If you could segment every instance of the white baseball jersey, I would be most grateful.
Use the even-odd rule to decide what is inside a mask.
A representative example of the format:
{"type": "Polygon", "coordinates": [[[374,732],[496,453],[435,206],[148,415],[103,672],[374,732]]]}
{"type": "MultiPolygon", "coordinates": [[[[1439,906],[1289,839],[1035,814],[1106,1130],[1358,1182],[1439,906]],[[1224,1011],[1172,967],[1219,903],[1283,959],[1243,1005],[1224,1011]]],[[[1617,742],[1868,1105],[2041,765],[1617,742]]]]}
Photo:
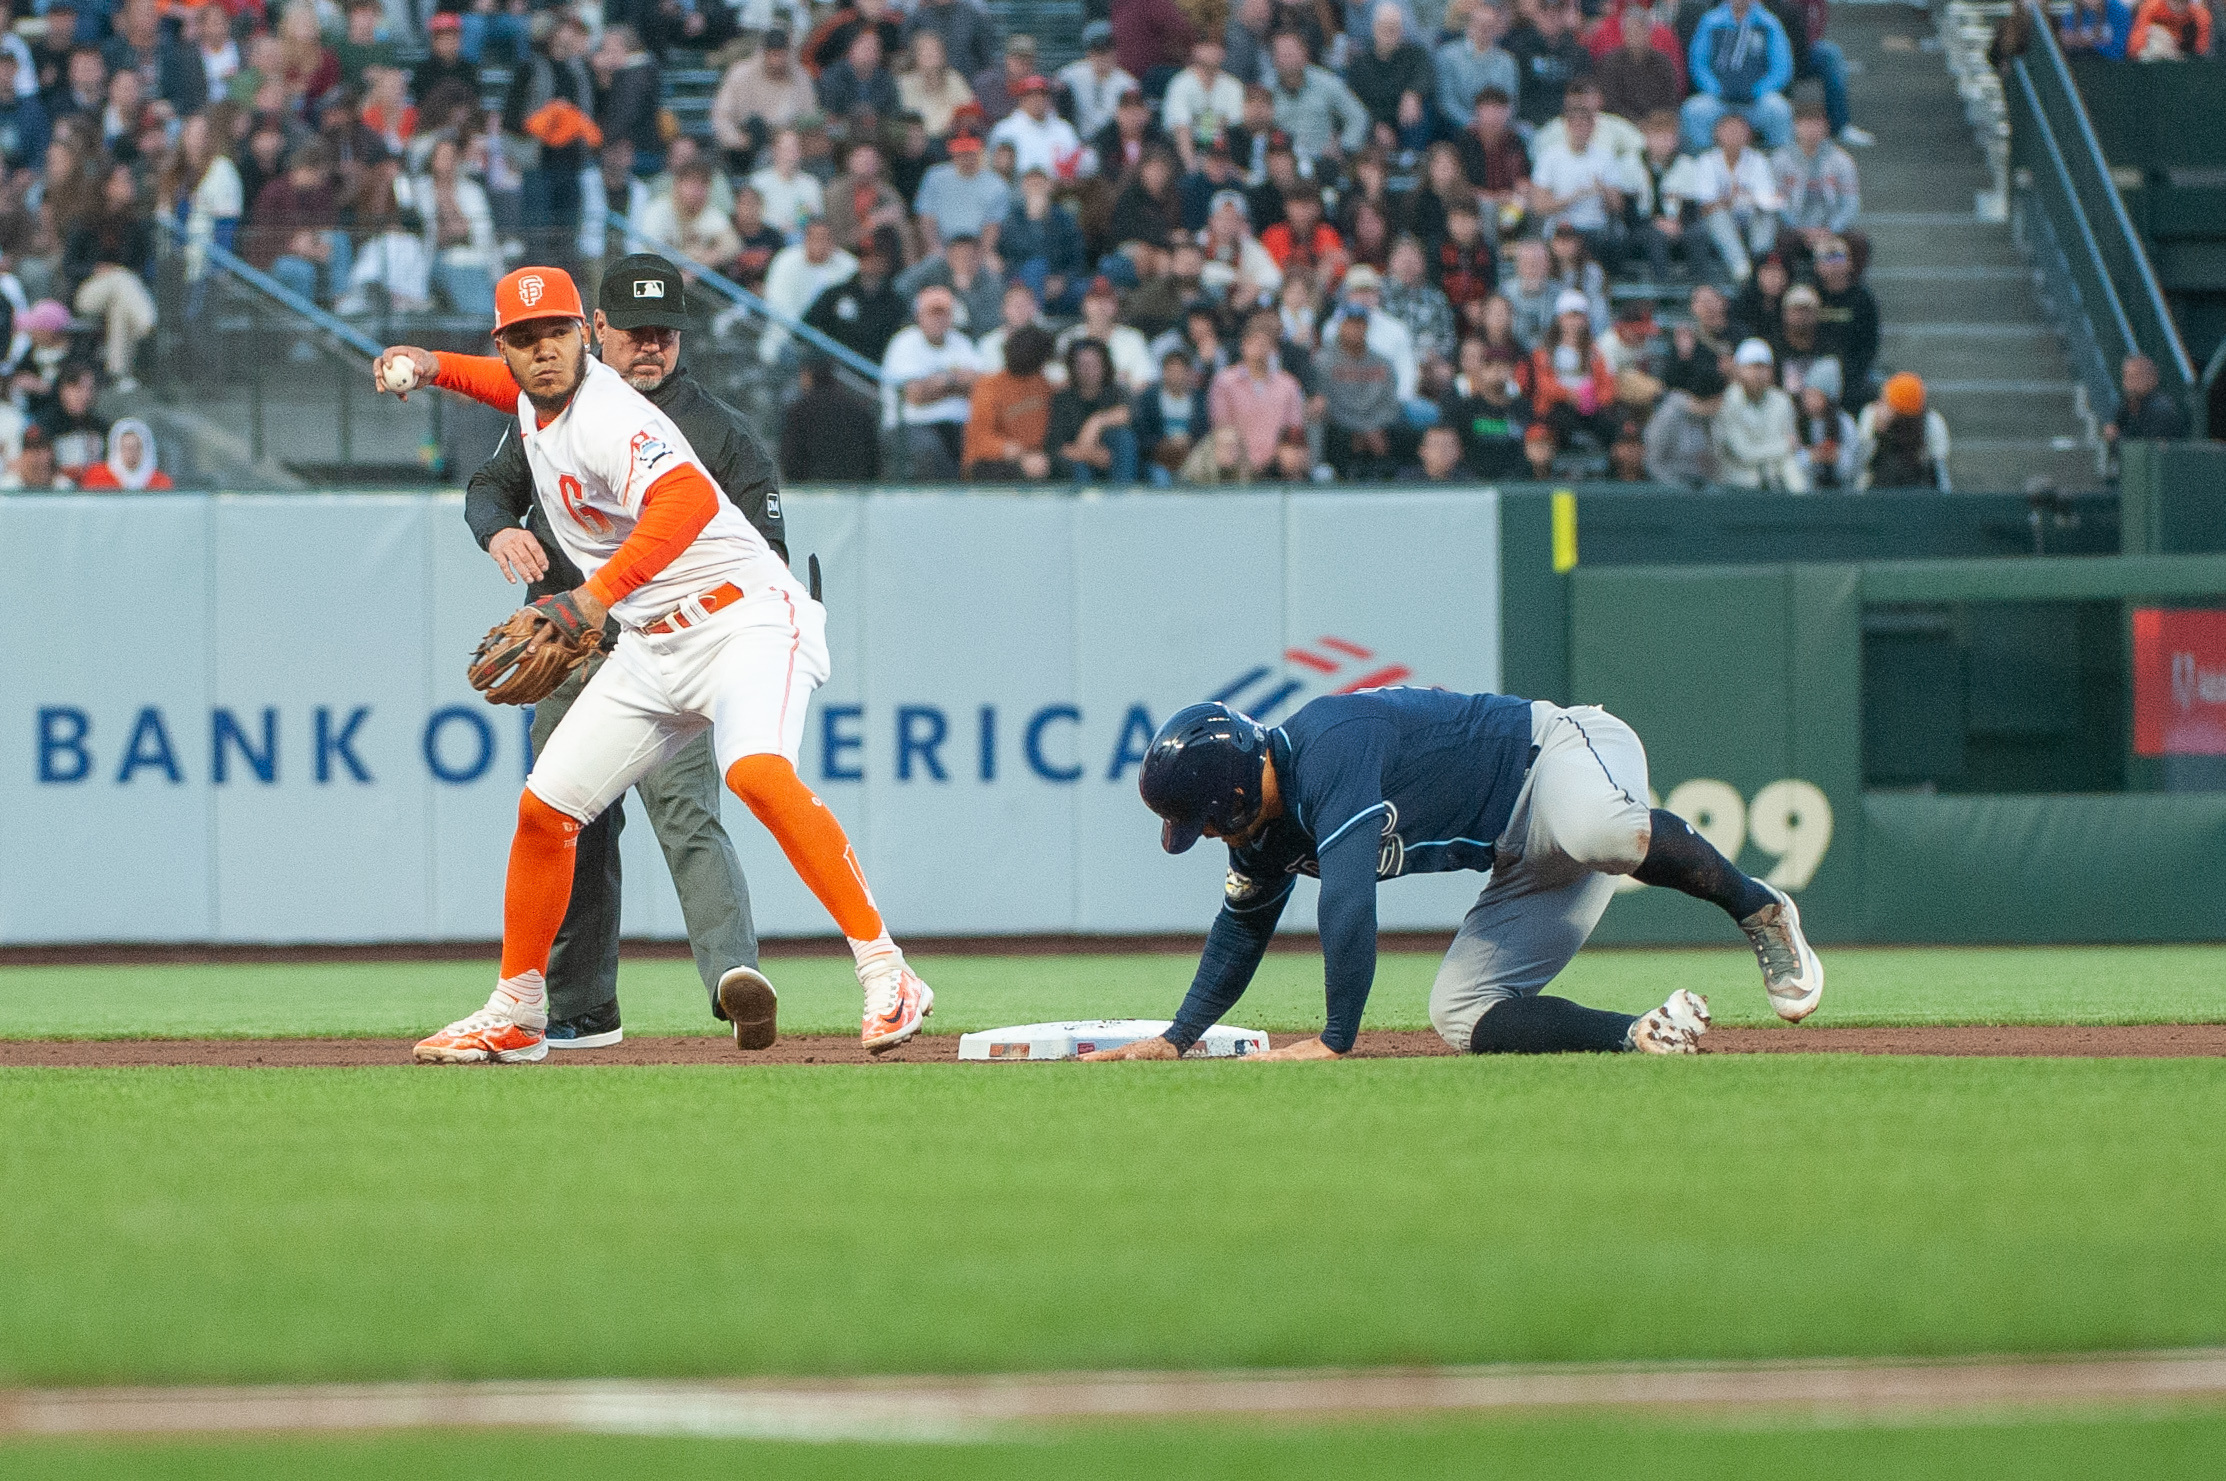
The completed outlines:
{"type": "MultiPolygon", "coordinates": [[[[543,428],[532,404],[521,391],[518,408],[521,441],[534,475],[536,494],[562,547],[587,578],[592,578],[633,532],[649,486],[678,466],[693,466],[718,488],[676,424],[603,362],[590,355],[581,387],[561,414],[543,428]]],[[[637,627],[666,615],[688,599],[730,581],[749,593],[788,574],[765,540],[727,498],[716,497],[716,514],[690,545],[657,574],[618,602],[612,610],[624,627],[637,627]]]]}

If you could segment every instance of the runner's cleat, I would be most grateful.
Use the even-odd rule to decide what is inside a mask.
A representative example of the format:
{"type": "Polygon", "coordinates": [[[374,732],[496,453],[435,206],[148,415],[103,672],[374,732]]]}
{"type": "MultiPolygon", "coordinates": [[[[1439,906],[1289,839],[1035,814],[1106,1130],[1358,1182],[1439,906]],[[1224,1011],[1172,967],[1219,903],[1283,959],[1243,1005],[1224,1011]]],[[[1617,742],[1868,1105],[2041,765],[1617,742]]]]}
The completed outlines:
{"type": "Polygon", "coordinates": [[[750,966],[736,966],[721,976],[716,994],[720,1010],[732,1023],[736,1045],[741,1050],[756,1051],[770,1048],[777,1039],[777,994],[767,978],[750,966]]]}
{"type": "Polygon", "coordinates": [[[1633,1023],[1628,1035],[1629,1047],[1635,1052],[1658,1054],[1698,1054],[1700,1037],[1708,1031],[1711,1021],[1705,998],[1679,988],[1661,1007],[1651,1010],[1633,1023]]]}
{"type": "Polygon", "coordinates": [[[413,1057],[419,1063],[446,1064],[533,1062],[543,1059],[548,1052],[546,1003],[542,974],[536,970],[500,982],[483,1008],[466,1019],[454,1023],[414,1046],[413,1057]],[[512,990],[513,980],[525,993],[512,990]]]}
{"type": "Polygon", "coordinates": [[[1738,923],[1752,945],[1762,969],[1771,1006],[1781,1019],[1796,1023],[1811,1014],[1819,1004],[1824,985],[1824,972],[1819,959],[1804,937],[1796,905],[1785,893],[1766,885],[1778,903],[1765,907],[1738,923]]]}
{"type": "Polygon", "coordinates": [[[899,951],[875,957],[857,970],[865,996],[861,1042],[869,1052],[879,1054],[902,1044],[919,1033],[923,1019],[933,1013],[934,992],[910,969],[899,951]]]}

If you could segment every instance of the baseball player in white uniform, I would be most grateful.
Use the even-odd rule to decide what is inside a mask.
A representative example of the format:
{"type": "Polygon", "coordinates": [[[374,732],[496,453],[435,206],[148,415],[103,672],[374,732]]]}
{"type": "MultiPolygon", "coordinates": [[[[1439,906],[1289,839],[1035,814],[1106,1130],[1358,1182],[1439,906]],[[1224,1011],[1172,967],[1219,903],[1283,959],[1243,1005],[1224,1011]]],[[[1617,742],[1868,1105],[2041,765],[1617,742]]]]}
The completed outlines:
{"type": "MultiPolygon", "coordinates": [[[[372,370],[384,392],[432,384],[516,413],[539,500],[561,545],[587,577],[580,588],[547,600],[566,623],[600,628],[607,613],[622,625],[618,644],[536,759],[522,796],[506,881],[501,978],[485,1007],[416,1045],[420,1063],[524,1062],[545,1056],[545,964],[568,903],[577,830],[708,726],[724,780],[767,828],[850,941],[864,995],[862,1043],[879,1053],[917,1034],[934,998],[890,938],[842,826],[795,772],[811,692],[829,676],[823,610],[715,485],[674,422],[587,351],[584,307],[567,273],[531,266],[511,273],[497,286],[497,357],[438,354],[407,346],[385,350],[372,370]]],[[[722,978],[718,995],[742,1048],[768,1048],[776,1037],[777,995],[762,973],[739,967],[722,978]]]]}

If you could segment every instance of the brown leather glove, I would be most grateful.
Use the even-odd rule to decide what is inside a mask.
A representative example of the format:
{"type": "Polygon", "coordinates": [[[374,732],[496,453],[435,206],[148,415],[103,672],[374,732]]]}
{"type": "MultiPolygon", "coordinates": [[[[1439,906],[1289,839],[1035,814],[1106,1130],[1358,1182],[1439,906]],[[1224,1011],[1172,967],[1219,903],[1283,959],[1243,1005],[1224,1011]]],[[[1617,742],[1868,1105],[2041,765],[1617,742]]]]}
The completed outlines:
{"type": "Polygon", "coordinates": [[[604,628],[584,612],[572,593],[566,592],[537,600],[488,632],[476,649],[468,673],[469,683],[491,703],[531,705],[557,689],[573,671],[599,651],[604,628]]]}

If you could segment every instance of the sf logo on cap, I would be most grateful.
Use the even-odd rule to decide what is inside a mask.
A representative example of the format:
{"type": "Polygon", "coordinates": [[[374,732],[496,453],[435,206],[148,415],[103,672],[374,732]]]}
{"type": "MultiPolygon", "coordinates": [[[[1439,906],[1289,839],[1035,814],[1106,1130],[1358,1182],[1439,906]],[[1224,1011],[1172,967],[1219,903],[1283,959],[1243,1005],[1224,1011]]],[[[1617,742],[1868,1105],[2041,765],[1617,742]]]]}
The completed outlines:
{"type": "Polygon", "coordinates": [[[520,298],[527,307],[535,306],[544,294],[544,281],[539,275],[528,275],[520,279],[517,286],[520,298]]]}
{"type": "Polygon", "coordinates": [[[637,299],[662,299],[665,295],[665,282],[660,279],[637,280],[633,284],[633,296],[637,299]]]}

